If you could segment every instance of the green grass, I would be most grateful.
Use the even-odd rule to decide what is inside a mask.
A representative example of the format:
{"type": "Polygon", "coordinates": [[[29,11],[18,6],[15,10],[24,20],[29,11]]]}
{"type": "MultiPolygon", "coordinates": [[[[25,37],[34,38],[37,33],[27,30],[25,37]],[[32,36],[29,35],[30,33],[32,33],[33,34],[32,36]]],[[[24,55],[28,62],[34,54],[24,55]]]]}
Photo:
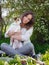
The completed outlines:
{"type": "Polygon", "coordinates": [[[39,52],[43,54],[48,50],[49,50],[49,44],[47,43],[41,44],[43,43],[34,43],[34,45],[36,53],[40,53],[39,52]]]}
{"type": "Polygon", "coordinates": [[[8,43],[9,44],[10,43],[10,39],[8,38],[4,38],[4,35],[0,40],[0,44],[4,43],[8,43]]]}

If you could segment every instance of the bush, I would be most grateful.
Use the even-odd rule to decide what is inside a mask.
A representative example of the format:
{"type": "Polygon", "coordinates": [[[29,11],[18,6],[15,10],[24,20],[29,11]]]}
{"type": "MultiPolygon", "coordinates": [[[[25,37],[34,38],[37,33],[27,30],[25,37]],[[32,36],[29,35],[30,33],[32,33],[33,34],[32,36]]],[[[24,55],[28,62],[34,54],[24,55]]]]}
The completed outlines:
{"type": "Polygon", "coordinates": [[[47,50],[46,52],[43,56],[42,54],[42,59],[41,57],[42,61],[44,61],[46,65],[49,65],[49,52],[47,50]]]}
{"type": "Polygon", "coordinates": [[[41,2],[40,0],[38,1],[36,0],[37,1],[37,3],[36,2],[34,2],[35,5],[34,5],[34,12],[35,12],[35,25],[34,25],[34,31],[32,35],[32,41],[36,41],[37,43],[49,43],[49,1],[48,0],[42,0],[41,2]],[[42,2],[42,1],[44,1],[42,2]],[[39,1],[40,1],[40,2],[39,1]]]}
{"type": "MultiPolygon", "coordinates": [[[[0,65],[36,65],[37,64],[36,61],[31,58],[32,57],[26,56],[21,56],[17,55],[13,58],[7,57],[0,57],[0,65]]],[[[49,65],[49,51],[46,51],[46,53],[41,55],[40,60],[42,61],[47,65],[49,65]]],[[[39,63],[39,65],[40,65],[40,64],[39,63]]]]}
{"type": "Polygon", "coordinates": [[[9,38],[5,38],[4,35],[5,34],[3,34],[0,40],[0,44],[4,43],[8,43],[9,44],[10,43],[10,39],[9,38]]]}
{"type": "MultiPolygon", "coordinates": [[[[7,62],[7,60],[3,60],[3,57],[0,61],[0,65],[28,65],[26,64],[31,65],[36,65],[36,62],[31,59],[33,58],[29,57],[16,55],[17,56],[13,57],[15,58],[7,62]]],[[[10,59],[8,57],[6,58],[5,56],[5,59],[10,59]]]]}

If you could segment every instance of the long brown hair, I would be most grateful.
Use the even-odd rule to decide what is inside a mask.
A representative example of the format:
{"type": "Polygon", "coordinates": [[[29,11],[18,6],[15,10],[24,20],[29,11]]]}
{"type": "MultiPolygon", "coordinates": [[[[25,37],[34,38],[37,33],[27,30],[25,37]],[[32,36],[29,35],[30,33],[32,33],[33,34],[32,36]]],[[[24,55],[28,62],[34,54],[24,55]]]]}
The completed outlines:
{"type": "Polygon", "coordinates": [[[22,29],[23,27],[27,29],[28,29],[33,26],[34,22],[34,16],[32,11],[28,11],[24,13],[23,14],[21,18],[21,25],[22,29]],[[31,22],[29,22],[23,26],[23,17],[28,15],[31,14],[32,15],[32,19],[29,21],[31,22]]]}

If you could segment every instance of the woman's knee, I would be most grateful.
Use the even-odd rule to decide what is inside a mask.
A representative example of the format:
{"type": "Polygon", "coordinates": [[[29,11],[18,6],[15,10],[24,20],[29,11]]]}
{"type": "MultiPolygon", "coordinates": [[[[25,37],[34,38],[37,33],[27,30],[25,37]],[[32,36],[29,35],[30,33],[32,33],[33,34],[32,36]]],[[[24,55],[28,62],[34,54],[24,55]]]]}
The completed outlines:
{"type": "Polygon", "coordinates": [[[1,47],[6,44],[7,43],[3,43],[2,42],[1,47]]]}
{"type": "Polygon", "coordinates": [[[2,43],[1,46],[1,48],[5,47],[7,44],[6,43],[2,43]]]}

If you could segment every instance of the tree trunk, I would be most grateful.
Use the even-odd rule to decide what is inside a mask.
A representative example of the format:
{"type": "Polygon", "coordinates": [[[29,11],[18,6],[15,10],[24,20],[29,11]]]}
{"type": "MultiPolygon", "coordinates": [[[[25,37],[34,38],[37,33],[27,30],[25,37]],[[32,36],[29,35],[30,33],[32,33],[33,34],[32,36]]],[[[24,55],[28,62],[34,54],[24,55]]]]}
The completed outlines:
{"type": "Polygon", "coordinates": [[[4,21],[2,17],[1,5],[0,6],[0,39],[2,36],[2,32],[4,24],[4,21]]]}

